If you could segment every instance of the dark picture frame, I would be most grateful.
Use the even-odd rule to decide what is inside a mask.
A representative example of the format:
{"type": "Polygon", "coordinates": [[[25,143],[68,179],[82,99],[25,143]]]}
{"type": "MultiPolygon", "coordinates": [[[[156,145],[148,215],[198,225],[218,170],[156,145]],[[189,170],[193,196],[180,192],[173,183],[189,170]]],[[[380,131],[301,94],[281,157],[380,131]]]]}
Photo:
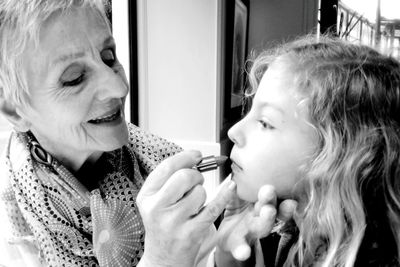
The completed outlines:
{"type": "MultiPolygon", "coordinates": [[[[222,0],[222,33],[221,38],[222,42],[221,49],[222,74],[221,93],[221,108],[220,142],[222,155],[229,155],[233,144],[229,139],[227,135],[228,130],[242,117],[244,109],[244,90],[247,78],[245,70],[245,63],[248,52],[248,34],[250,10],[250,5],[249,0],[222,0]]],[[[220,177],[226,177],[230,172],[229,164],[225,164],[224,168],[220,168],[220,177]]]]}
{"type": "Polygon", "coordinates": [[[244,92],[243,90],[244,82],[244,70],[245,60],[247,49],[247,35],[248,13],[248,9],[242,0],[235,0],[234,12],[232,54],[231,88],[231,95],[230,108],[234,108],[238,107],[242,105],[244,92]]]}
{"type": "Polygon", "coordinates": [[[222,124],[220,136],[222,140],[227,137],[227,130],[236,122],[241,118],[243,107],[244,88],[246,79],[245,62],[247,55],[248,30],[249,10],[249,0],[225,0],[223,8],[223,43],[222,47],[223,55],[223,71],[222,102],[222,124]]]}
{"type": "Polygon", "coordinates": [[[130,122],[136,125],[139,125],[139,91],[138,62],[138,39],[137,24],[138,26],[137,17],[137,1],[128,1],[128,6],[129,40],[129,53],[130,57],[129,61],[130,69],[130,73],[128,74],[130,79],[130,101],[131,105],[130,112],[131,121],[130,122]]]}

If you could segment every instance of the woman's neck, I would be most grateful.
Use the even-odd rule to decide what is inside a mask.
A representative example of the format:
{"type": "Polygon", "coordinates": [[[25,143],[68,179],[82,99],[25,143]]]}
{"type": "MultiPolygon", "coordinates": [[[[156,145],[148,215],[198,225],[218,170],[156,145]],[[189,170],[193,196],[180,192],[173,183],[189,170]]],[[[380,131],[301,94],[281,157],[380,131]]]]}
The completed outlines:
{"type": "Polygon", "coordinates": [[[39,135],[34,134],[32,133],[28,133],[33,136],[44,150],[57,160],[71,172],[76,175],[84,165],[86,169],[89,166],[93,166],[101,156],[103,153],[103,151],[79,151],[71,149],[67,147],[60,148],[53,145],[53,142],[49,142],[47,139],[43,138],[39,135]]]}
{"type": "Polygon", "coordinates": [[[102,159],[101,155],[95,162],[87,161],[82,165],[80,169],[76,172],[75,173],[76,178],[90,191],[98,187],[98,182],[102,179],[106,172],[107,171],[103,168],[106,168],[105,164],[103,164],[102,159]]]}

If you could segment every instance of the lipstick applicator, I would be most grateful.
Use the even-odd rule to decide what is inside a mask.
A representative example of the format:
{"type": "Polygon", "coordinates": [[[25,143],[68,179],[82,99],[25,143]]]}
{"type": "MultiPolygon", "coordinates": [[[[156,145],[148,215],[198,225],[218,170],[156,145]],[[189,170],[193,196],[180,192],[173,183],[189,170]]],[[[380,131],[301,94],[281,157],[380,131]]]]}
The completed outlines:
{"type": "Polygon", "coordinates": [[[195,169],[196,169],[201,172],[204,172],[217,169],[218,167],[223,165],[226,161],[229,158],[226,156],[206,156],[208,157],[203,157],[200,162],[193,167],[195,169]]]}

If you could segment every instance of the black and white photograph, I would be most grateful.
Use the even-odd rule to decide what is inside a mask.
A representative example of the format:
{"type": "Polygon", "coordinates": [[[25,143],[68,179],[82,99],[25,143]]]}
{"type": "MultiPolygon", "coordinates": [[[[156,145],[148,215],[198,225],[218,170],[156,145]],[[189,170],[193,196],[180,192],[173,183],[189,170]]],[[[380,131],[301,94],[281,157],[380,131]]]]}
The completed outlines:
{"type": "Polygon", "coordinates": [[[0,267],[231,267],[336,266],[341,267],[400,266],[400,0],[0,0],[0,267]]]}

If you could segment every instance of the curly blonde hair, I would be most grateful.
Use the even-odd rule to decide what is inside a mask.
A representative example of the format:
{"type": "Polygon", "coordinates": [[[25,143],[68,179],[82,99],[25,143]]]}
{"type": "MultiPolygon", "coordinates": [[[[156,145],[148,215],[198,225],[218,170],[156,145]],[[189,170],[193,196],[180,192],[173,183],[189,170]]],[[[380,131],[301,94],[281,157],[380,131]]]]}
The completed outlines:
{"type": "Polygon", "coordinates": [[[306,184],[305,189],[304,209],[298,210],[299,226],[299,237],[297,242],[292,248],[286,262],[287,266],[308,266],[312,265],[325,266],[399,266],[400,215],[400,64],[395,59],[382,55],[370,47],[351,44],[341,40],[324,36],[318,40],[311,35],[284,45],[273,50],[263,52],[254,60],[249,73],[250,89],[247,94],[253,94],[262,76],[271,64],[279,60],[283,61],[291,72],[298,86],[296,96],[309,113],[309,122],[318,133],[319,143],[315,156],[305,168],[305,176],[302,182],[306,184]]]}

